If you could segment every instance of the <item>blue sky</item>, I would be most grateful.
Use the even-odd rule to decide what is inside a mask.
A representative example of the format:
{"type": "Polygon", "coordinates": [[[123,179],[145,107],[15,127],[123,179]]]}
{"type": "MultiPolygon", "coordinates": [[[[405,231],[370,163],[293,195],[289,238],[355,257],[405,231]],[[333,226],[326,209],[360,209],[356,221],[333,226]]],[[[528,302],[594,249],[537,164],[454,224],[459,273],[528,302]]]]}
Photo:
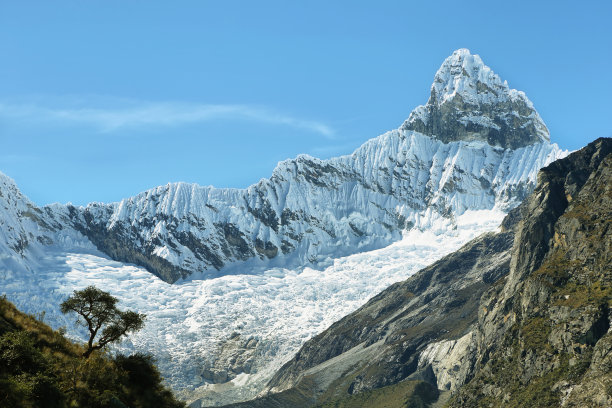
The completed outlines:
{"type": "Polygon", "coordinates": [[[612,136],[612,48],[611,1],[517,1],[513,2],[467,1],[410,2],[406,1],[77,1],[0,1],[0,171],[15,179],[22,191],[37,203],[64,202],[116,201],[152,187],[177,180],[221,187],[245,187],[269,175],[278,161],[304,153],[324,158],[349,153],[368,139],[399,126],[415,106],[426,102],[435,71],[453,50],[464,47],[477,54],[512,87],[526,92],[551,130],[551,138],[563,148],[576,149],[601,136],[612,136]]]}

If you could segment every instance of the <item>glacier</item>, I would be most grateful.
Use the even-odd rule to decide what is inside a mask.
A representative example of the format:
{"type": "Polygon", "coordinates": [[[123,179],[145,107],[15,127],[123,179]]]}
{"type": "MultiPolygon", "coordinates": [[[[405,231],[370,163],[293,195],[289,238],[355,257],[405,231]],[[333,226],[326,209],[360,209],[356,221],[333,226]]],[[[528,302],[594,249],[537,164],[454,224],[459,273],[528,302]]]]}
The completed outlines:
{"type": "MultiPolygon", "coordinates": [[[[453,225],[441,219],[433,229],[407,231],[400,240],[385,248],[334,259],[331,265],[322,270],[305,269],[270,268],[259,274],[233,274],[205,280],[198,279],[172,284],[164,282],[141,267],[111,260],[92,245],[79,247],[61,245],[50,247],[38,261],[38,267],[30,273],[1,274],[2,292],[22,310],[37,314],[45,310],[44,321],[54,327],[67,327],[69,336],[82,340],[87,335],[74,325],[73,318],[61,314],[57,305],[73,291],[93,284],[121,299],[120,307],[139,311],[148,315],[144,329],[132,335],[113,350],[121,352],[147,351],[153,354],[167,382],[187,400],[201,399],[210,404],[234,402],[251,398],[263,389],[268,379],[308,340],[391,284],[405,279],[417,271],[452,251],[479,234],[496,228],[505,214],[501,210],[466,211],[453,225]],[[214,367],[222,344],[237,336],[241,339],[238,352],[250,352],[245,345],[253,339],[255,344],[249,355],[249,369],[242,372],[224,373],[225,382],[217,383],[203,377],[203,371],[214,367]]],[[[229,372],[230,363],[223,367],[229,372]]]]}
{"type": "Polygon", "coordinates": [[[59,313],[59,303],[72,291],[93,284],[119,297],[122,306],[148,314],[146,327],[115,348],[119,351],[145,351],[153,353],[167,382],[187,400],[209,405],[239,401],[256,396],[271,376],[305,342],[391,284],[404,279],[482,233],[496,228],[507,211],[517,205],[534,188],[538,169],[568,154],[550,141],[547,128],[524,93],[511,89],[477,56],[462,48],[446,59],[435,76],[427,104],[416,108],[400,127],[368,141],[351,154],[326,160],[304,155],[278,163],[271,176],[245,189],[223,189],[179,182],[157,187],[116,203],[92,203],[84,207],[59,204],[38,207],[26,198],[11,179],[0,172],[0,292],[27,313],[45,313],[44,320],[55,328],[65,326],[72,337],[83,338],[73,321],[59,313]]]}

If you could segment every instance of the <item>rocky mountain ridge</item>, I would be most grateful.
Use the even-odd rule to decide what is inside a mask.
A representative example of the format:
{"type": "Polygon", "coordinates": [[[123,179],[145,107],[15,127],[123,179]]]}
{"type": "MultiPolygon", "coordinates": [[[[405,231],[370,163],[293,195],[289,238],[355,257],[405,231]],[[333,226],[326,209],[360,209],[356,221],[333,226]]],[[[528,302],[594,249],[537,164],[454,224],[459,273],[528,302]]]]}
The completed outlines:
{"type": "MultiPolygon", "coordinates": [[[[611,291],[612,152],[612,139],[599,139],[583,149],[553,163],[540,172],[536,189],[523,204],[506,217],[499,232],[485,234],[403,282],[397,283],[373,298],[361,308],[332,325],[329,329],[310,340],[269,382],[267,395],[233,407],[354,406],[360,395],[369,398],[374,390],[393,395],[401,384],[422,383],[420,392],[444,401],[452,394],[448,406],[542,406],[609,406],[612,382],[611,291]]],[[[389,398],[381,406],[403,406],[408,399],[417,397],[413,386],[400,405],[389,405],[389,398]]]]}
{"type": "Polygon", "coordinates": [[[507,82],[502,82],[499,76],[483,63],[479,55],[473,55],[466,49],[459,49],[446,59],[436,74],[431,89],[431,95],[426,105],[417,107],[403,125],[402,129],[413,130],[445,142],[460,140],[481,140],[491,145],[514,149],[531,144],[550,140],[548,129],[530,101],[523,92],[508,88],[507,82]]]}
{"type": "Polygon", "coordinates": [[[524,93],[512,90],[477,56],[462,48],[444,61],[435,78],[430,99],[426,106],[415,109],[403,126],[367,142],[350,155],[324,160],[304,155],[279,163],[271,177],[245,189],[223,189],[180,183],[161,186],[113,204],[92,203],[85,207],[52,207],[55,224],[65,223],[85,236],[100,250],[116,260],[141,265],[167,282],[193,277],[214,277],[232,270],[254,269],[259,266],[324,264],[333,258],[385,246],[399,239],[403,231],[411,228],[430,229],[442,219],[452,220],[466,211],[499,208],[505,211],[517,205],[534,187],[537,170],[565,153],[549,141],[548,130],[524,93]]]}
{"type": "Polygon", "coordinates": [[[451,406],[485,406],[489,404],[505,404],[509,406],[546,406],[557,405],[571,407],[612,405],[612,333],[610,329],[612,321],[612,229],[612,139],[598,139],[581,150],[544,168],[540,173],[538,186],[523,208],[525,219],[520,225],[513,250],[510,272],[505,282],[484,295],[481,301],[475,342],[477,346],[474,376],[452,401],[451,406]]]}

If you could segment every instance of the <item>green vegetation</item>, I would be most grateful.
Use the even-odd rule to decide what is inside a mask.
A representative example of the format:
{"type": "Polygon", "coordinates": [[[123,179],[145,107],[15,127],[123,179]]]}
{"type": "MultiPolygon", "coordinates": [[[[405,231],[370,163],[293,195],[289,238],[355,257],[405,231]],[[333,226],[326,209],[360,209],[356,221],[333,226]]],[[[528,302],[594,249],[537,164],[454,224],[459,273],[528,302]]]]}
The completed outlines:
{"type": "MultiPolygon", "coordinates": [[[[494,405],[495,406],[502,406],[510,408],[520,408],[524,407],[545,408],[559,406],[560,396],[560,391],[554,387],[562,380],[576,381],[585,373],[589,366],[591,354],[579,356],[579,362],[573,366],[569,366],[569,355],[562,353],[559,357],[560,362],[559,366],[546,374],[541,376],[534,377],[523,386],[519,386],[515,381],[512,387],[508,389],[508,393],[509,399],[502,404],[494,405]]],[[[482,404],[479,406],[486,406],[486,404],[482,404]]]]}
{"type": "Polygon", "coordinates": [[[612,307],[612,286],[608,283],[600,281],[594,281],[591,285],[578,284],[580,283],[570,281],[556,292],[561,293],[561,294],[553,304],[557,306],[567,306],[576,309],[598,304],[608,304],[609,307],[612,307]]]}
{"type": "MultiPolygon", "coordinates": [[[[511,408],[527,407],[543,407],[558,406],[562,394],[557,385],[562,383],[575,384],[579,383],[591,365],[592,347],[603,333],[597,333],[597,329],[592,329],[578,337],[579,332],[574,332],[574,342],[582,344],[579,352],[555,349],[548,340],[553,330],[558,330],[562,322],[554,322],[550,317],[546,308],[538,312],[519,320],[506,334],[500,350],[489,360],[486,369],[480,371],[472,381],[464,386],[460,393],[468,402],[460,402],[455,395],[448,404],[452,406],[466,406],[475,407],[502,406],[511,408]],[[482,392],[487,386],[501,391],[498,396],[482,392]],[[533,360],[537,356],[548,368],[539,367],[533,360]]],[[[598,311],[606,310],[612,301],[612,291],[605,275],[585,268],[578,260],[568,260],[562,248],[558,248],[527,280],[527,284],[544,289],[551,300],[550,306],[567,308],[568,324],[571,317],[570,310],[580,310],[582,316],[594,315],[596,320],[598,311]]],[[[607,315],[602,311],[600,319],[607,320],[607,315]]]]}
{"type": "MultiPolygon", "coordinates": [[[[76,313],[85,321],[84,325],[88,328],[90,335],[87,345],[87,348],[83,354],[84,358],[88,358],[94,350],[98,350],[104,348],[107,344],[119,341],[124,336],[128,333],[141,329],[144,324],[145,315],[130,311],[120,311],[116,306],[119,300],[108,293],[98,289],[93,286],[90,286],[82,290],[76,291],[60,305],[62,313],[68,313],[72,312],[76,313]],[[94,341],[101,329],[101,335],[96,344],[94,341]]],[[[80,320],[76,322],[83,324],[80,320]]]]}
{"type": "MultiPolygon", "coordinates": [[[[548,287],[553,289],[567,282],[571,275],[568,270],[570,267],[570,261],[566,260],[566,255],[563,250],[558,250],[535,271],[531,275],[532,278],[545,283],[548,287]]],[[[573,263],[579,265],[575,260],[573,263]]]]}
{"type": "Polygon", "coordinates": [[[359,408],[363,407],[376,408],[425,408],[431,403],[436,401],[439,394],[436,387],[424,381],[407,380],[392,385],[372,390],[365,391],[357,394],[320,405],[319,408],[359,408]]]}
{"type": "Polygon", "coordinates": [[[536,317],[530,319],[523,325],[521,329],[525,347],[527,350],[542,351],[546,350],[551,351],[551,347],[548,343],[548,338],[551,332],[550,322],[549,319],[541,317],[536,317]]]}
{"type": "MultiPolygon", "coordinates": [[[[515,336],[511,345],[504,345],[504,353],[495,355],[485,371],[478,374],[476,378],[461,389],[461,394],[470,396],[469,402],[458,403],[457,395],[452,397],[447,406],[492,407],[502,406],[509,408],[520,408],[524,407],[545,408],[559,405],[560,393],[553,386],[560,380],[568,377],[568,373],[574,376],[581,376],[584,371],[579,373],[574,370],[570,370],[568,362],[568,356],[564,354],[555,357],[555,361],[559,361],[558,367],[541,376],[534,376],[524,383],[521,377],[523,370],[521,356],[522,349],[515,336]],[[489,394],[484,394],[483,389],[490,387],[504,391],[495,397],[489,394]]],[[[516,329],[511,331],[516,335],[516,329]]],[[[584,363],[579,366],[584,368],[584,363]]]]}
{"type": "Polygon", "coordinates": [[[0,297],[0,407],[23,408],[45,407],[54,408],[84,407],[91,408],[138,408],[153,407],[174,408],[184,407],[161,382],[161,377],[150,356],[139,354],[128,356],[112,356],[100,349],[90,354],[88,359],[82,356],[88,349],[86,345],[72,343],[64,337],[61,330],[55,331],[34,317],[21,312],[5,299],[0,297]]]}

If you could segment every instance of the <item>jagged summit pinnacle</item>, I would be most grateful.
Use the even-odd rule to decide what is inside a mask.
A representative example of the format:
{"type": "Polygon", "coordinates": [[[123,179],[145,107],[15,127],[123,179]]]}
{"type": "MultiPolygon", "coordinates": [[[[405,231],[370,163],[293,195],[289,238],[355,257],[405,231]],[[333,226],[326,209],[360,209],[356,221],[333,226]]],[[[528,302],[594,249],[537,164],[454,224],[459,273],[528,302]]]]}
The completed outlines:
{"type": "Polygon", "coordinates": [[[496,99],[508,93],[509,89],[506,83],[502,83],[501,79],[487,66],[483,62],[479,55],[472,55],[468,49],[459,49],[446,59],[435,75],[431,90],[432,91],[430,102],[440,105],[448,100],[452,99],[455,95],[460,94],[465,102],[476,104],[480,101],[485,99],[489,100],[496,99]],[[479,90],[479,83],[486,85],[486,88],[481,85],[479,90]]]}
{"type": "Polygon", "coordinates": [[[514,149],[535,143],[549,140],[549,132],[532,103],[523,92],[509,88],[507,83],[484,64],[479,55],[471,54],[468,49],[463,48],[457,50],[442,63],[434,78],[429,99],[426,105],[419,106],[411,114],[408,120],[403,124],[402,128],[420,132],[446,142],[461,140],[484,140],[491,145],[514,149]]]}

